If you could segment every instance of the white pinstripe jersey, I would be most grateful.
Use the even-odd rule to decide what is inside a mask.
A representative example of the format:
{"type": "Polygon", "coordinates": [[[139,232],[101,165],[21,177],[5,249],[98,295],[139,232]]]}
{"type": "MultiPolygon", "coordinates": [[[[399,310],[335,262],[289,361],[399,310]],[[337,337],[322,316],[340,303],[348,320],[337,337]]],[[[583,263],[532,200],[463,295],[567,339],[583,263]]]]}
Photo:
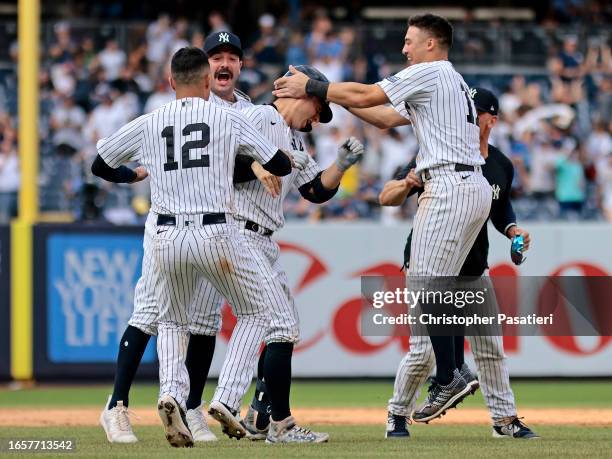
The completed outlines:
{"type": "MultiPolygon", "coordinates": [[[[294,168],[289,175],[282,177],[282,186],[280,195],[274,198],[267,192],[261,183],[257,180],[236,184],[236,208],[238,218],[250,220],[270,230],[277,231],[284,225],[283,201],[293,185],[297,188],[313,180],[320,171],[318,164],[310,157],[309,162],[302,172],[294,168]]],[[[301,133],[290,128],[275,107],[271,105],[255,105],[242,112],[249,121],[269,140],[279,149],[290,152],[294,150],[304,151],[305,148],[301,133]]]]}
{"type": "Polygon", "coordinates": [[[235,102],[231,102],[224,99],[218,96],[211,90],[208,101],[211,103],[218,105],[235,109],[241,111],[253,105],[249,97],[245,94],[240,91],[236,90],[234,92],[235,102]]]}
{"type": "Polygon", "coordinates": [[[479,128],[477,124],[477,113],[470,95],[468,86],[449,61],[442,60],[413,65],[377,83],[384,91],[392,104],[399,113],[410,119],[419,144],[419,152],[417,156],[417,173],[425,169],[447,164],[460,163],[470,165],[482,165],[484,161],[479,150],[479,128]]]}
{"type": "Polygon", "coordinates": [[[264,138],[239,111],[209,103],[202,98],[184,98],[169,103],[150,113],[137,118],[112,135],[97,142],[97,151],[109,166],[114,168],[129,161],[137,161],[147,169],[151,178],[151,190],[152,212],[164,214],[196,214],[208,212],[234,212],[233,200],[234,196],[233,177],[234,162],[237,152],[251,156],[261,163],[267,163],[274,155],[278,149],[264,138]]]}

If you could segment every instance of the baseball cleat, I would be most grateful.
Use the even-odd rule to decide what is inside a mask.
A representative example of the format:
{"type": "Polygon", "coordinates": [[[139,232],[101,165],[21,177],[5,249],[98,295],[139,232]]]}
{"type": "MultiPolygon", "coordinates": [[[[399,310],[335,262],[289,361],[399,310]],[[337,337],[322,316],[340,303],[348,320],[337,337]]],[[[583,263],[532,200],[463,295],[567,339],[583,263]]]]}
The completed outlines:
{"type": "Polygon", "coordinates": [[[389,411],[387,421],[387,427],[385,435],[385,438],[409,438],[410,435],[407,426],[410,422],[409,417],[400,415],[396,415],[390,412],[389,411]]]}
{"type": "Polygon", "coordinates": [[[269,430],[266,439],[266,444],[293,443],[323,443],[329,441],[329,434],[325,433],[316,432],[297,426],[292,415],[283,420],[278,422],[271,420],[269,430]]]}
{"type": "Polygon", "coordinates": [[[269,429],[269,415],[268,418],[268,422],[266,427],[262,429],[257,427],[259,416],[260,418],[260,413],[251,406],[249,406],[247,413],[245,417],[241,422],[243,426],[247,431],[247,438],[254,441],[265,440],[267,436],[269,429]]]}
{"type": "Polygon", "coordinates": [[[163,395],[158,401],[158,413],[164,427],[166,438],[172,447],[193,447],[193,437],[187,425],[186,418],[183,410],[172,396],[168,395],[163,395]]]}
{"type": "Polygon", "coordinates": [[[202,410],[203,404],[194,409],[187,410],[186,415],[187,426],[191,432],[195,442],[209,442],[218,440],[215,434],[210,429],[207,422],[206,417],[202,410]]]}
{"type": "Polygon", "coordinates": [[[237,412],[233,412],[224,404],[218,401],[214,401],[210,404],[208,413],[221,424],[222,428],[224,434],[231,438],[235,438],[239,440],[247,435],[247,431],[243,425],[242,425],[237,412]]]}
{"type": "Polygon", "coordinates": [[[460,373],[463,378],[470,389],[470,394],[473,395],[480,386],[478,380],[477,375],[473,373],[470,369],[467,364],[464,363],[460,369],[460,373]]]}
{"type": "Polygon", "coordinates": [[[421,407],[413,413],[412,418],[415,422],[427,422],[437,418],[445,414],[446,410],[459,404],[470,392],[470,388],[466,383],[457,369],[454,372],[454,378],[449,384],[444,386],[437,383],[434,379],[428,390],[428,395],[425,401],[421,407]]]}
{"type": "Polygon", "coordinates": [[[107,409],[111,399],[111,396],[108,397],[107,403],[100,415],[99,421],[105,431],[108,441],[112,443],[134,443],[138,441],[137,437],[133,433],[129,417],[129,413],[127,407],[124,406],[122,401],[118,401],[116,406],[111,409],[107,409]]]}
{"type": "Polygon", "coordinates": [[[527,439],[536,439],[541,438],[522,422],[519,417],[515,417],[509,424],[502,426],[493,426],[493,430],[492,434],[493,438],[504,438],[527,439]]]}

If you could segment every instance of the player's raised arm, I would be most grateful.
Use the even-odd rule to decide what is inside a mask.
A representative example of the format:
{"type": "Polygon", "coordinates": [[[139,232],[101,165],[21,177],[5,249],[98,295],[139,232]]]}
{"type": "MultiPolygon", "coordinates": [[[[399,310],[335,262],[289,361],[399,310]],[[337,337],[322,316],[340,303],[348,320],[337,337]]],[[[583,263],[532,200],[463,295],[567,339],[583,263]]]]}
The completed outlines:
{"type": "Polygon", "coordinates": [[[292,75],[279,78],[274,82],[275,88],[273,95],[277,97],[289,97],[296,98],[305,97],[306,95],[315,96],[346,107],[371,107],[386,104],[389,100],[383,90],[379,86],[351,82],[335,83],[323,82],[308,78],[305,74],[290,66],[289,70],[292,75]]]}
{"type": "Polygon", "coordinates": [[[110,136],[99,140],[96,145],[98,154],[92,165],[91,170],[93,174],[108,181],[116,183],[134,183],[142,180],[147,177],[148,173],[143,167],[139,167],[133,170],[121,164],[137,158],[142,147],[143,131],[143,127],[145,115],[134,120],[123,127],[118,131],[110,136]]]}
{"type": "Polygon", "coordinates": [[[311,159],[308,165],[299,174],[296,180],[296,185],[302,196],[309,201],[315,203],[322,203],[327,201],[335,195],[345,172],[362,158],[365,150],[363,144],[353,136],[344,141],[338,150],[338,155],[335,162],[322,172],[319,172],[319,168],[315,161],[311,159]]]}
{"type": "Polygon", "coordinates": [[[386,129],[410,124],[410,120],[401,115],[398,111],[391,107],[385,106],[376,106],[378,107],[360,108],[355,108],[347,107],[348,111],[362,120],[381,129],[386,129]]]}

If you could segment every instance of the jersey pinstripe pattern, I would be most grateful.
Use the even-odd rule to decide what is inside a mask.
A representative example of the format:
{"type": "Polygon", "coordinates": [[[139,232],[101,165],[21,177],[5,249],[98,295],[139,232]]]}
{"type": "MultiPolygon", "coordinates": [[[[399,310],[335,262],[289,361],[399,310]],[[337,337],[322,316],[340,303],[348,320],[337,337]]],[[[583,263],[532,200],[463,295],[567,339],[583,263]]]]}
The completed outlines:
{"type": "Polygon", "coordinates": [[[477,115],[467,84],[449,61],[443,60],[412,65],[392,76],[377,83],[383,90],[394,107],[403,106],[408,114],[419,143],[419,152],[417,156],[417,173],[424,169],[442,165],[459,163],[470,165],[483,165],[484,161],[479,152],[479,129],[476,123],[477,115]]]}
{"type": "MultiPolygon", "coordinates": [[[[156,229],[156,222],[157,214],[150,211],[145,224],[143,247],[142,273],[137,283],[134,299],[134,310],[128,323],[148,334],[157,336],[157,321],[159,310],[155,293],[155,285],[157,281],[157,275],[152,258],[152,239],[156,229]]],[[[212,336],[217,334],[221,328],[220,314],[214,313],[209,316],[200,314],[195,323],[206,324],[201,327],[191,327],[193,333],[212,336]]],[[[239,110],[252,106],[249,97],[237,91],[235,93],[236,102],[232,103],[224,100],[211,92],[208,100],[210,103],[239,110]]],[[[216,304],[220,302],[214,299],[221,294],[207,287],[208,282],[203,279],[197,289],[194,300],[194,304],[199,305],[216,304]]],[[[200,312],[197,308],[191,309],[200,312]]]]}
{"type": "MultiPolygon", "coordinates": [[[[264,292],[269,309],[270,324],[265,337],[266,344],[274,342],[297,342],[299,338],[299,318],[287,277],[279,262],[280,248],[270,237],[243,228],[241,232],[252,250],[256,261],[266,280],[264,292]]],[[[320,170],[315,161],[311,159],[302,171],[293,170],[290,174],[282,178],[281,194],[274,199],[257,180],[236,185],[236,198],[237,218],[242,221],[242,226],[248,219],[263,227],[274,230],[280,229],[284,223],[282,203],[292,186],[298,187],[314,179],[320,170]]],[[[289,127],[283,118],[273,106],[254,106],[242,112],[260,132],[281,150],[303,150],[304,146],[300,135],[289,127]]],[[[227,350],[226,361],[231,371],[226,375],[220,375],[217,389],[212,400],[220,401],[233,409],[240,409],[240,402],[248,390],[253,374],[253,368],[243,365],[234,353],[244,351],[237,347],[227,350]]],[[[197,330],[205,330],[214,327],[214,321],[207,323],[206,318],[210,319],[220,310],[222,299],[219,294],[216,305],[212,304],[199,316],[195,314],[193,327],[197,330]]]]}
{"type": "Polygon", "coordinates": [[[223,99],[211,91],[209,97],[208,102],[220,106],[232,108],[236,110],[241,111],[252,106],[253,105],[249,97],[245,94],[239,91],[235,90],[234,92],[235,102],[231,102],[223,99]]]}
{"type": "MultiPolygon", "coordinates": [[[[503,425],[507,423],[509,418],[515,417],[517,413],[514,395],[510,385],[509,374],[503,349],[503,340],[501,336],[467,336],[473,354],[480,383],[480,387],[494,425],[503,425]]],[[[414,410],[422,386],[433,371],[435,364],[434,352],[429,337],[421,335],[410,335],[410,350],[403,358],[398,368],[394,384],[393,395],[388,404],[388,411],[396,415],[409,416],[414,410]]],[[[482,308],[494,315],[499,310],[494,293],[485,296],[488,303],[482,308]]],[[[495,292],[489,277],[482,277],[480,281],[489,292],[495,292]]]]}
{"type": "MultiPolygon", "coordinates": [[[[314,179],[321,169],[311,157],[309,162],[302,171],[295,169],[289,175],[282,177],[282,185],[280,197],[273,198],[258,180],[242,183],[236,185],[236,208],[238,217],[251,220],[266,228],[275,231],[281,228],[285,222],[282,204],[284,199],[293,186],[298,187],[314,179]]],[[[290,128],[277,110],[271,104],[261,106],[253,106],[243,111],[245,116],[262,134],[281,150],[289,152],[296,150],[304,151],[305,147],[301,133],[290,128]]]]}
{"type": "MultiPolygon", "coordinates": [[[[212,104],[198,98],[187,98],[172,102],[151,113],[136,119],[111,136],[98,142],[98,153],[112,168],[131,160],[137,160],[146,167],[151,177],[152,212],[173,214],[176,222],[171,226],[157,226],[151,242],[155,269],[160,270],[155,289],[159,307],[157,348],[160,365],[160,395],[171,394],[184,409],[189,383],[185,363],[188,334],[188,309],[202,280],[206,279],[230,301],[238,320],[229,344],[230,349],[240,347],[236,359],[241,367],[254,367],[258,346],[265,333],[269,320],[262,290],[265,281],[248,247],[238,233],[238,226],[230,213],[233,209],[233,163],[238,150],[265,164],[278,150],[259,134],[239,112],[212,104]],[[226,223],[202,225],[201,213],[222,212],[226,214],[226,223]]],[[[232,371],[225,361],[221,371],[222,375],[232,371]]]]}
{"type": "Polygon", "coordinates": [[[111,136],[101,140],[97,144],[98,152],[109,166],[116,167],[131,160],[140,162],[148,171],[151,177],[151,191],[152,211],[161,214],[190,214],[212,212],[233,212],[233,171],[235,155],[239,149],[242,154],[250,155],[263,164],[270,160],[277,150],[257,132],[241,113],[235,110],[211,104],[200,98],[186,98],[171,102],[150,113],[136,119],[111,136]]]}

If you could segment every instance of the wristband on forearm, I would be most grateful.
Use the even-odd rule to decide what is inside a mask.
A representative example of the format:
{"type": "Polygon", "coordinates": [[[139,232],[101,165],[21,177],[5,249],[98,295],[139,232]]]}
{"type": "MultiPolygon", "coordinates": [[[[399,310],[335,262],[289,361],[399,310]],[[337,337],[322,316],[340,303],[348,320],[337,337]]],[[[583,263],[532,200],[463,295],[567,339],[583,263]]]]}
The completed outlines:
{"type": "Polygon", "coordinates": [[[323,100],[327,100],[327,94],[329,86],[329,82],[324,82],[312,79],[308,79],[306,84],[305,91],[308,95],[317,97],[323,100]]]}
{"type": "Polygon", "coordinates": [[[133,183],[138,177],[138,175],[135,170],[132,169],[126,166],[120,166],[118,176],[119,180],[123,181],[118,183],[133,183]]]}
{"type": "Polygon", "coordinates": [[[97,156],[92,165],[91,170],[93,174],[107,181],[115,183],[132,183],[139,177],[135,171],[125,166],[121,166],[117,168],[113,168],[108,165],[100,155],[97,156]]]}

